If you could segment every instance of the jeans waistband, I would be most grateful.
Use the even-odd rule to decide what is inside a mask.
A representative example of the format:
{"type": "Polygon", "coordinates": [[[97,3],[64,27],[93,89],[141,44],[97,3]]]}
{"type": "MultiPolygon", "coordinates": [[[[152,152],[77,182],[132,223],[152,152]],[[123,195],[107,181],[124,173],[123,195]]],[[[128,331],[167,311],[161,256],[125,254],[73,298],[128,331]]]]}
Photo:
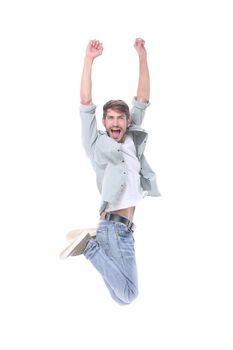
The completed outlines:
{"type": "Polygon", "coordinates": [[[117,222],[120,222],[126,225],[128,229],[132,231],[133,233],[136,228],[135,224],[131,221],[125,217],[122,216],[118,214],[108,213],[106,213],[105,220],[117,222]]]}

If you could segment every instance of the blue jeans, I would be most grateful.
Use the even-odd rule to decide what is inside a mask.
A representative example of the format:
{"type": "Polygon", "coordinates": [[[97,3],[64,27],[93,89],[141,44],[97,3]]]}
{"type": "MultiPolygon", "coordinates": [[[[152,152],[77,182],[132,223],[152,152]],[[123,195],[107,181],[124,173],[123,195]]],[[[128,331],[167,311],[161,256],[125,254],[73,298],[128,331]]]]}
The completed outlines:
{"type": "Polygon", "coordinates": [[[89,260],[100,273],[102,276],[106,285],[109,290],[112,297],[117,303],[123,305],[131,303],[138,296],[137,270],[135,257],[133,232],[128,229],[125,224],[118,222],[104,220],[100,220],[97,229],[96,238],[89,241],[84,253],[85,257],[89,260]]]}

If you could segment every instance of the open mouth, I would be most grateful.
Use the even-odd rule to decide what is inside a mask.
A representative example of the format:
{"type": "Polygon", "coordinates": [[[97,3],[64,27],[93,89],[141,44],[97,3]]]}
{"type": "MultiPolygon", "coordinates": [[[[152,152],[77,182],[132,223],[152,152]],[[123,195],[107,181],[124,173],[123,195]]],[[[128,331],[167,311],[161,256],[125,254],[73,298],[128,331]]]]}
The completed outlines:
{"type": "Polygon", "coordinates": [[[115,139],[119,139],[119,138],[121,134],[121,129],[117,128],[113,128],[115,129],[110,129],[111,135],[112,138],[115,139]]]}

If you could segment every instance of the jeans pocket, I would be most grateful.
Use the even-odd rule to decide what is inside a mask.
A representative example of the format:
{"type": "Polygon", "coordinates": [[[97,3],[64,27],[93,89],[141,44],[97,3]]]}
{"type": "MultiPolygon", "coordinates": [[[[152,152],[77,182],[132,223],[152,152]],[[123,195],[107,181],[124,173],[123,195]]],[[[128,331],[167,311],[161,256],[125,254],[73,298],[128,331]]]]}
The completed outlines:
{"type": "Polygon", "coordinates": [[[105,225],[104,227],[98,227],[96,233],[96,239],[98,243],[104,250],[106,252],[108,249],[109,244],[108,243],[108,229],[105,225]]]}
{"type": "Polygon", "coordinates": [[[130,257],[134,256],[135,253],[134,248],[134,240],[133,233],[126,228],[125,225],[123,225],[124,227],[121,228],[118,233],[118,244],[120,249],[124,256],[130,257]]]}

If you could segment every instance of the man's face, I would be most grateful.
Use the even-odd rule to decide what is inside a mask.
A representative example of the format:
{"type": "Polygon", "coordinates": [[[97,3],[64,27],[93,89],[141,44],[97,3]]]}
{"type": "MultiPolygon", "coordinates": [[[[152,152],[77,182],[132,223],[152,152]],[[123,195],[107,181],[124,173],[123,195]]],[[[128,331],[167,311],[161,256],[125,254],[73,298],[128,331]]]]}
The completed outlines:
{"type": "Polygon", "coordinates": [[[131,118],[127,119],[126,115],[123,113],[109,109],[108,108],[106,116],[103,120],[103,125],[104,125],[107,132],[108,136],[112,138],[116,141],[118,142],[122,142],[126,131],[129,126],[131,122],[131,118]]]}

